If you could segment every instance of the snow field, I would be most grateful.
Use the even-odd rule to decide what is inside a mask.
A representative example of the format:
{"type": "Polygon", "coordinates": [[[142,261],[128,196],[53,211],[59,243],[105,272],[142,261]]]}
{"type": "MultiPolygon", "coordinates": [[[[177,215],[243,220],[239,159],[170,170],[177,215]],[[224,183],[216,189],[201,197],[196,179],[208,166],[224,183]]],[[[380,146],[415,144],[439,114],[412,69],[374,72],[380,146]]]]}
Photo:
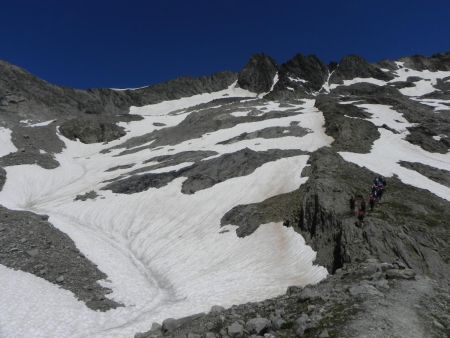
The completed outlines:
{"type": "MultiPolygon", "coordinates": [[[[33,275],[0,267],[0,292],[4,295],[0,307],[0,335],[7,337],[24,336],[39,337],[132,337],[136,332],[148,330],[152,322],[208,310],[213,304],[228,306],[262,299],[283,293],[287,286],[318,282],[326,276],[326,269],[312,264],[315,254],[300,235],[276,222],[263,225],[251,236],[238,239],[231,225],[220,228],[220,218],[235,205],[259,202],[275,195],[292,191],[308,179],[299,176],[308,159],[307,155],[285,158],[262,165],[249,175],[233,178],[191,195],[181,194],[182,178],[176,179],[166,186],[129,195],[100,190],[104,181],[146,165],[142,162],[150,157],[190,150],[214,150],[221,154],[237,151],[246,147],[259,151],[270,149],[301,149],[311,152],[333,141],[324,134],[322,113],[313,107],[314,99],[298,106],[298,115],[240,124],[232,128],[219,130],[176,145],[144,150],[128,155],[116,156],[123,148],[104,153],[100,151],[155,129],[154,122],[161,122],[169,126],[177,125],[186,117],[182,110],[221,97],[240,96],[256,96],[233,86],[224,91],[171,101],[145,107],[133,107],[130,112],[144,116],[143,120],[124,124],[129,133],[121,139],[110,143],[88,145],[62,138],[67,148],[55,157],[62,166],[49,171],[34,165],[7,166],[7,181],[0,195],[0,203],[9,208],[27,210],[50,215],[49,221],[72,238],[79,249],[109,277],[100,283],[114,290],[109,296],[126,306],[102,313],[90,310],[71,293],[33,275]],[[299,125],[310,130],[306,136],[247,140],[226,145],[216,143],[239,135],[272,126],[287,126],[293,121],[299,121],[299,125]],[[100,196],[94,200],[74,201],[74,197],[94,189],[100,196]],[[110,167],[134,163],[134,168],[105,172],[110,167]],[[179,116],[169,113],[181,110],[179,116]]],[[[265,104],[265,111],[279,110],[279,103],[265,104]]],[[[167,167],[152,172],[168,171],[174,167],[167,167]]]]}

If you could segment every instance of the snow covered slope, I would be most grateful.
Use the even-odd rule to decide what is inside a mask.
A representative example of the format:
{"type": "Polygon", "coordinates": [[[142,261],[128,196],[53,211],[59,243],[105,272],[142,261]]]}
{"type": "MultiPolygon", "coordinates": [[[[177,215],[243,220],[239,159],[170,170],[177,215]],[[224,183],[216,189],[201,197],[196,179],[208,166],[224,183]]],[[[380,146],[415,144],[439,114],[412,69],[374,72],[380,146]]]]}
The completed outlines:
{"type": "MultiPolygon", "coordinates": [[[[51,216],[49,221],[72,238],[78,248],[109,277],[100,283],[114,290],[108,297],[125,306],[104,313],[92,311],[67,291],[32,275],[2,267],[1,291],[4,295],[0,309],[0,322],[4,336],[63,337],[126,337],[148,327],[149,323],[169,317],[177,317],[208,310],[214,304],[227,305],[262,299],[282,293],[288,285],[314,283],[325,277],[326,269],[312,264],[315,254],[293,230],[276,223],[265,224],[249,237],[237,238],[232,225],[221,227],[220,222],[223,215],[236,205],[260,202],[270,197],[297,189],[307,178],[299,176],[308,159],[307,153],[330,144],[333,140],[324,134],[322,113],[313,107],[313,100],[286,105],[254,99],[255,94],[232,86],[227,90],[131,109],[131,113],[143,115],[144,119],[123,124],[127,131],[126,136],[108,144],[87,145],[61,137],[66,148],[55,156],[60,166],[51,170],[32,165],[7,166],[7,181],[0,194],[0,203],[8,208],[27,210],[51,216]],[[245,150],[263,152],[271,149],[302,150],[285,158],[268,158],[248,174],[241,174],[238,167],[230,178],[191,194],[181,192],[184,177],[178,177],[164,186],[130,194],[121,194],[102,189],[108,184],[104,181],[130,176],[131,172],[159,162],[150,160],[159,156],[173,156],[185,152],[211,152],[202,161],[245,150]],[[156,130],[179,125],[190,114],[203,110],[218,111],[229,116],[243,107],[258,114],[253,120],[243,117],[236,118],[236,125],[200,135],[177,144],[145,148],[124,155],[122,145],[135,138],[156,130]],[[275,127],[288,131],[270,138],[252,138],[225,144],[220,143],[244,134],[275,127]],[[95,199],[74,200],[75,196],[94,190],[98,195],[95,199]],[[293,124],[306,130],[304,136],[292,136],[288,132],[293,124]],[[229,100],[227,109],[211,101],[222,98],[229,100]],[[114,167],[131,165],[133,167],[108,171],[114,167]],[[45,308],[36,315],[36,308],[45,308]],[[154,125],[164,123],[163,128],[154,125]]],[[[165,173],[192,165],[194,160],[145,170],[146,174],[165,173]]]]}
{"type": "MultiPolygon", "coordinates": [[[[450,202],[450,85],[450,69],[445,55],[418,61],[409,59],[372,65],[355,56],[345,58],[331,69],[314,56],[298,56],[280,66],[263,54],[254,58],[238,76],[231,74],[198,80],[175,81],[172,85],[134,90],[85,92],[66,90],[72,116],[57,115],[61,100],[54,87],[47,89],[52,103],[41,117],[36,111],[45,103],[26,98],[31,87],[3,99],[0,139],[0,206],[0,244],[0,337],[132,337],[136,332],[148,330],[152,322],[208,311],[212,305],[230,306],[234,304],[257,301],[282,294],[288,286],[314,284],[324,279],[327,275],[343,265],[346,244],[337,228],[354,223],[334,220],[341,210],[320,217],[320,197],[337,205],[350,196],[333,199],[343,188],[324,190],[323,186],[301,189],[327,168],[314,168],[318,154],[325,154],[331,170],[339,163],[348,168],[360,167],[417,190],[419,194],[431,194],[440,203],[450,202]],[[57,246],[53,237],[43,244],[35,242],[36,231],[28,227],[34,217],[39,218],[58,239],[66,233],[63,249],[57,246]],[[73,276],[72,268],[88,265],[88,260],[99,272],[84,276],[73,276]],[[58,265],[54,255],[69,251],[76,254],[75,263],[58,265]],[[298,193],[315,195],[314,205],[302,203],[298,193]],[[337,246],[315,253],[308,243],[321,250],[324,240],[337,246]],[[296,225],[289,224],[291,210],[296,210],[296,225]],[[98,112],[98,102],[103,102],[105,112],[98,112]],[[298,232],[307,233],[308,244],[298,232]],[[322,225],[331,233],[317,231],[322,225]],[[128,104],[130,114],[121,114],[128,104]],[[304,231],[311,220],[311,232],[304,231]],[[93,285],[103,291],[93,291],[93,285]]],[[[446,270],[445,256],[421,254],[431,274],[446,270]]],[[[409,259],[409,250],[402,252],[387,246],[367,251],[409,259]]],[[[326,177],[327,184],[349,178],[337,171],[331,171],[340,177],[326,177]]],[[[414,239],[417,252],[430,244],[414,239]]],[[[444,223],[434,226],[445,237],[444,223]]],[[[423,216],[433,214],[424,206],[423,216]]]]}

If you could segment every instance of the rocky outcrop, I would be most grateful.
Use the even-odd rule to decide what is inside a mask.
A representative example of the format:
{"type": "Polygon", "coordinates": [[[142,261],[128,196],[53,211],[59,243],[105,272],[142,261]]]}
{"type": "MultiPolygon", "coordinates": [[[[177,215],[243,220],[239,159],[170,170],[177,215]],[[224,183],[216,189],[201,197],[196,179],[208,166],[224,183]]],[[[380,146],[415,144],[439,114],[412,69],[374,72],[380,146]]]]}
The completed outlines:
{"type": "Polygon", "coordinates": [[[430,57],[426,57],[421,55],[416,55],[409,57],[401,58],[400,61],[403,62],[405,67],[413,69],[420,71],[426,70],[433,71],[450,71],[450,52],[446,52],[448,53],[443,53],[435,54],[430,57]]]}
{"type": "Polygon", "coordinates": [[[296,98],[311,97],[312,94],[319,91],[323,86],[327,79],[329,74],[329,69],[323,62],[314,55],[305,56],[301,54],[297,54],[295,57],[280,66],[278,82],[275,85],[272,92],[265,96],[266,99],[277,100],[286,100],[296,98]]]}
{"type": "Polygon", "coordinates": [[[393,76],[386,73],[376,66],[368,63],[369,62],[358,56],[352,55],[343,58],[339,63],[336,68],[332,73],[328,82],[333,83],[342,84],[344,80],[350,80],[354,78],[373,78],[386,81],[393,79],[393,76]]]}
{"type": "Polygon", "coordinates": [[[110,183],[103,188],[105,190],[110,190],[116,193],[121,193],[130,194],[140,192],[152,188],[159,188],[164,186],[178,177],[186,177],[187,179],[183,182],[181,192],[185,194],[193,194],[198,191],[208,188],[225,181],[231,178],[248,175],[265,163],[283,158],[305,154],[305,152],[298,150],[285,150],[273,149],[262,152],[257,152],[247,148],[233,153],[227,153],[215,158],[203,160],[178,170],[159,173],[152,173],[135,175],[110,183]]]}
{"type": "Polygon", "coordinates": [[[340,103],[338,98],[327,95],[319,95],[316,100],[315,107],[321,111],[325,118],[325,123],[326,133],[335,139],[333,145],[336,150],[341,151],[349,151],[353,152],[366,153],[370,151],[372,144],[380,135],[376,127],[370,122],[363,119],[368,116],[364,110],[353,105],[345,104],[345,102],[340,103]]]}
{"type": "Polygon", "coordinates": [[[120,138],[126,134],[124,128],[116,125],[115,123],[91,118],[85,118],[83,119],[71,119],[62,123],[60,127],[60,131],[62,135],[72,140],[79,140],[83,143],[87,143],[108,142],[120,138]]]}
{"type": "Polygon", "coordinates": [[[100,285],[98,281],[106,279],[106,275],[102,272],[77,249],[73,241],[64,233],[57,229],[47,221],[48,216],[35,214],[30,212],[10,210],[0,206],[0,263],[10,268],[19,270],[33,274],[70,291],[90,308],[94,310],[106,311],[122,305],[107,298],[111,290],[100,285]]]}
{"type": "Polygon", "coordinates": [[[247,64],[239,74],[238,77],[238,85],[242,88],[257,93],[262,93],[267,92],[271,89],[273,82],[274,78],[278,71],[276,63],[272,58],[266,55],[262,54],[256,54],[251,58],[247,64]]]}

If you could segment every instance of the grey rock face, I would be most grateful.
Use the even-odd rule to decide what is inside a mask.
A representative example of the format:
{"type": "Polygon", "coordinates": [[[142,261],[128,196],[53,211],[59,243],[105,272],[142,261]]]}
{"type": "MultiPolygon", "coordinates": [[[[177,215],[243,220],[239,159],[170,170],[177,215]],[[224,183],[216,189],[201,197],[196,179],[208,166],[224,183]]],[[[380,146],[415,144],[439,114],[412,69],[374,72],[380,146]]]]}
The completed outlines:
{"type": "Polygon", "coordinates": [[[393,76],[386,73],[374,65],[369,64],[367,61],[360,57],[352,55],[343,58],[339,63],[329,79],[330,83],[343,83],[343,80],[349,80],[357,77],[364,78],[373,78],[387,81],[393,79],[393,76]]]}
{"type": "Polygon", "coordinates": [[[445,53],[436,54],[430,57],[420,56],[422,55],[417,55],[400,59],[400,61],[404,62],[405,67],[421,71],[423,70],[438,71],[450,71],[450,52],[445,53]]]}
{"type": "Polygon", "coordinates": [[[238,74],[238,84],[241,88],[246,89],[253,92],[260,93],[267,92],[271,89],[273,82],[274,77],[278,70],[276,63],[272,58],[263,54],[255,54],[249,61],[242,71],[238,74]]]}
{"type": "Polygon", "coordinates": [[[305,56],[301,54],[297,54],[296,56],[287,62],[281,65],[279,75],[279,80],[274,89],[275,92],[283,90],[286,91],[288,87],[293,89],[297,92],[302,93],[305,95],[309,93],[319,91],[327,79],[329,72],[328,67],[319,59],[314,55],[305,56]]]}
{"type": "Polygon", "coordinates": [[[103,121],[96,119],[86,119],[72,119],[64,122],[60,127],[61,134],[72,140],[79,140],[84,143],[108,142],[120,138],[126,134],[123,127],[118,127],[115,123],[103,121]]]}
{"type": "Polygon", "coordinates": [[[362,153],[369,153],[373,142],[379,138],[380,134],[375,126],[371,123],[362,119],[368,115],[361,109],[352,105],[340,104],[338,100],[332,97],[324,95],[319,95],[316,100],[315,106],[324,113],[326,133],[335,139],[333,146],[340,151],[348,151],[362,153]],[[351,118],[353,117],[360,117],[358,118],[351,118]]]}
{"type": "Polygon", "coordinates": [[[0,191],[2,190],[6,180],[6,172],[1,166],[0,168],[0,191]]]}

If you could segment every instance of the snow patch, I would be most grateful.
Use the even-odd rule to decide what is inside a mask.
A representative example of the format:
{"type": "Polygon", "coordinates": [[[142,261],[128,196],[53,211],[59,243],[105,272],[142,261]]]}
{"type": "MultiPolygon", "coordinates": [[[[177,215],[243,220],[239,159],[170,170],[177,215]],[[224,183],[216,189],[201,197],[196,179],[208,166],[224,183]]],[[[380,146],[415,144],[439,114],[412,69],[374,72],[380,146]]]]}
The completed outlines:
{"type": "Polygon", "coordinates": [[[0,157],[2,157],[11,153],[13,153],[17,151],[17,149],[14,145],[11,138],[12,132],[11,130],[6,128],[0,127],[0,157]]]}

